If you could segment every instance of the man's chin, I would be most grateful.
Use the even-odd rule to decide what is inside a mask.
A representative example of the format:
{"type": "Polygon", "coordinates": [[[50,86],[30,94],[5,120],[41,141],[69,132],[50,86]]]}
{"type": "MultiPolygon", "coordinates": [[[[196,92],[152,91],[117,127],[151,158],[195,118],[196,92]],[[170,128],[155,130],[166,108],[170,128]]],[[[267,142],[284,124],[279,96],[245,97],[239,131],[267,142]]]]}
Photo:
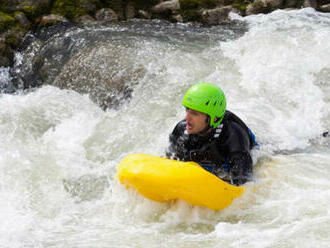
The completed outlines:
{"type": "Polygon", "coordinates": [[[190,134],[195,134],[195,131],[191,128],[186,128],[187,133],[190,134]]]}

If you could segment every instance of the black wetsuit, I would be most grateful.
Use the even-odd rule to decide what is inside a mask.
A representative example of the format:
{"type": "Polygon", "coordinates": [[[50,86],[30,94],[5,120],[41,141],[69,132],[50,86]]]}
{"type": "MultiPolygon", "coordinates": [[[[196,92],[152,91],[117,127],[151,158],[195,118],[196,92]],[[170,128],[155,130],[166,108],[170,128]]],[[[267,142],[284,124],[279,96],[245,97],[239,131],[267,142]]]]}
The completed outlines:
{"type": "Polygon", "coordinates": [[[183,120],[178,123],[170,136],[170,145],[166,154],[169,158],[182,160],[183,161],[195,161],[212,173],[218,175],[225,171],[228,173],[228,177],[224,179],[236,185],[240,185],[249,180],[252,175],[252,160],[250,155],[250,151],[256,143],[253,134],[240,118],[229,111],[226,111],[223,121],[218,127],[211,130],[207,135],[203,136],[195,134],[188,134],[186,130],[186,121],[183,120]]]}

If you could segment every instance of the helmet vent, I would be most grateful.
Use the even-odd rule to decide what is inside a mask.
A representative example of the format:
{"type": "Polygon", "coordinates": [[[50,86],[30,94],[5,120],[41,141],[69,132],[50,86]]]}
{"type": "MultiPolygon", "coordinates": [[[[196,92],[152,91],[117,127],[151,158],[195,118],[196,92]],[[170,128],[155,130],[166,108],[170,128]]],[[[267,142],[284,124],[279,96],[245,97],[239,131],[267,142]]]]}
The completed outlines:
{"type": "Polygon", "coordinates": [[[216,106],[217,102],[218,101],[215,101],[214,106],[216,106]]]}
{"type": "Polygon", "coordinates": [[[210,101],[207,101],[205,104],[205,105],[209,105],[210,101]]]}

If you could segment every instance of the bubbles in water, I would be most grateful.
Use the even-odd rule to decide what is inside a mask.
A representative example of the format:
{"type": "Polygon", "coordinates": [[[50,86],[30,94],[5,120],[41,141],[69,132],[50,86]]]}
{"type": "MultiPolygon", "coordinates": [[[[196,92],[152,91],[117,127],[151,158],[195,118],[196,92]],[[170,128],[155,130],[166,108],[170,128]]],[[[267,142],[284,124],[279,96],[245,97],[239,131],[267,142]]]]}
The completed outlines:
{"type": "MultiPolygon", "coordinates": [[[[304,10],[291,12],[277,11],[269,15],[260,15],[240,18],[250,26],[248,31],[232,36],[211,29],[170,26],[172,30],[159,28],[139,31],[139,23],[135,28],[107,29],[106,32],[116,32],[117,38],[124,32],[140,37],[145,46],[131,47],[127,51],[137,54],[136,63],[143,62],[143,74],[133,88],[131,101],[126,103],[118,110],[103,111],[86,96],[69,90],[61,90],[50,86],[19,95],[0,95],[0,110],[0,195],[4,200],[1,205],[1,245],[15,247],[108,247],[114,244],[118,247],[217,247],[221,246],[278,247],[301,247],[326,246],[329,241],[329,182],[328,178],[329,146],[328,142],[319,142],[324,129],[329,123],[329,42],[329,15],[304,10]],[[180,103],[185,90],[192,84],[200,81],[209,81],[221,86],[227,95],[229,109],[238,114],[256,134],[261,146],[256,155],[255,180],[247,184],[245,193],[228,208],[219,212],[178,201],[166,204],[154,202],[144,198],[134,191],[126,189],[115,180],[116,167],[120,160],[130,153],[142,152],[161,156],[166,148],[168,135],[185,112],[180,103]],[[275,150],[288,151],[279,155],[275,150]]],[[[10,80],[7,69],[1,71],[2,85],[10,80]]]]}

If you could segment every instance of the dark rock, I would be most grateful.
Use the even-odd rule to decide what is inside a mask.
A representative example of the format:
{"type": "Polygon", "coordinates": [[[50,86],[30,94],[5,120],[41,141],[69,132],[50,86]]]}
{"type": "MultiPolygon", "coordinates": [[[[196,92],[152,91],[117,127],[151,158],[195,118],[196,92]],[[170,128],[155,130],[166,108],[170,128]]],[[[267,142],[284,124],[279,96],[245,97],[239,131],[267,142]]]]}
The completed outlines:
{"type": "Polygon", "coordinates": [[[319,8],[320,11],[325,12],[330,12],[330,4],[324,4],[326,5],[321,5],[319,8]]]}
{"type": "Polygon", "coordinates": [[[124,0],[106,0],[107,4],[106,6],[111,9],[114,10],[118,18],[118,20],[123,20],[125,16],[124,2],[127,2],[124,0]]]}
{"type": "Polygon", "coordinates": [[[44,27],[51,26],[55,24],[57,24],[63,22],[70,22],[64,17],[59,15],[51,14],[50,15],[42,16],[40,19],[39,23],[39,27],[44,27]]]}
{"type": "Polygon", "coordinates": [[[202,18],[205,23],[208,24],[213,25],[211,24],[216,24],[223,21],[229,20],[229,19],[228,15],[232,9],[231,5],[226,7],[222,7],[209,10],[206,10],[202,11],[202,18]]]}
{"type": "Polygon", "coordinates": [[[18,11],[22,11],[25,7],[25,9],[30,8],[37,8],[41,7],[50,6],[51,0],[6,0],[4,4],[2,4],[3,9],[6,11],[13,11],[11,12],[18,11]]]}
{"type": "Polygon", "coordinates": [[[49,39],[55,35],[64,35],[69,30],[75,27],[71,22],[63,22],[40,30],[36,33],[29,32],[24,38],[22,43],[17,50],[22,54],[21,62],[15,64],[11,71],[11,75],[14,89],[24,89],[36,87],[48,82],[48,80],[52,80],[57,75],[59,70],[67,60],[68,48],[72,45],[66,40],[49,39]],[[41,73],[42,69],[45,69],[49,71],[45,75],[41,73]]]}
{"type": "Polygon", "coordinates": [[[74,19],[75,22],[85,24],[91,23],[95,22],[95,19],[89,15],[82,15],[84,16],[80,16],[74,19]]]}
{"type": "Polygon", "coordinates": [[[177,15],[173,15],[172,18],[174,21],[179,22],[183,22],[183,17],[179,14],[177,15]]]}
{"type": "Polygon", "coordinates": [[[284,0],[283,5],[284,8],[290,8],[301,7],[298,5],[301,5],[301,0],[284,0]]]}
{"type": "Polygon", "coordinates": [[[330,0],[319,0],[317,1],[320,6],[330,4],[330,0]]]}
{"type": "Polygon", "coordinates": [[[133,2],[128,2],[128,4],[126,6],[125,13],[126,19],[132,19],[134,18],[136,14],[136,10],[135,5],[133,2]]]}
{"type": "Polygon", "coordinates": [[[13,49],[4,42],[4,39],[0,39],[0,67],[8,67],[12,65],[14,56],[14,52],[13,49]]]}
{"type": "Polygon", "coordinates": [[[14,56],[15,50],[21,43],[26,32],[25,30],[18,28],[13,28],[6,31],[0,35],[0,67],[5,67],[12,66],[14,62],[14,56]]]}
{"type": "Polygon", "coordinates": [[[97,21],[111,21],[118,20],[118,16],[115,11],[109,8],[104,8],[100,10],[96,13],[95,17],[97,21]]]}
{"type": "Polygon", "coordinates": [[[25,50],[21,51],[22,57],[21,62],[16,64],[11,71],[12,82],[15,89],[25,89],[37,87],[44,85],[53,85],[63,89],[68,89],[76,91],[82,94],[88,94],[94,102],[104,109],[109,108],[117,108],[131,96],[132,86],[138,83],[144,76],[146,72],[143,64],[137,60],[140,43],[135,43],[135,40],[112,40],[112,34],[107,31],[97,31],[88,29],[84,30],[81,26],[65,26],[61,23],[41,30],[35,35],[28,35],[24,42],[25,50]],[[70,37],[64,34],[70,31],[70,37]]]}
{"type": "Polygon", "coordinates": [[[10,47],[14,49],[18,48],[22,41],[26,33],[26,31],[20,28],[14,28],[10,29],[3,34],[4,40],[5,38],[5,43],[10,46],[10,47]]]}
{"type": "Polygon", "coordinates": [[[15,18],[18,22],[20,26],[27,29],[31,27],[31,23],[27,18],[23,12],[16,12],[15,14],[15,18]]]}
{"type": "Polygon", "coordinates": [[[80,8],[84,9],[89,13],[94,13],[96,12],[98,8],[101,4],[99,0],[79,0],[79,4],[80,8]]]}
{"type": "Polygon", "coordinates": [[[13,12],[18,11],[23,12],[29,17],[34,17],[46,11],[50,8],[51,2],[53,0],[7,0],[3,5],[3,9],[8,12],[13,12]]]}
{"type": "Polygon", "coordinates": [[[152,18],[152,14],[148,12],[143,10],[139,10],[138,13],[138,17],[145,19],[151,19],[152,18]]]}
{"type": "Polygon", "coordinates": [[[80,5],[80,1],[78,0],[53,0],[52,3],[51,14],[54,14],[62,16],[71,20],[80,16],[88,14],[88,11],[82,7],[80,5]]]}
{"type": "Polygon", "coordinates": [[[60,74],[56,78],[53,84],[54,85],[64,89],[71,89],[83,94],[89,94],[92,100],[104,109],[111,108],[116,108],[124,101],[130,98],[132,90],[130,86],[137,83],[145,74],[145,68],[141,65],[136,65],[135,60],[135,49],[131,49],[132,46],[128,44],[121,44],[99,43],[94,46],[88,48],[80,52],[75,56],[70,59],[62,69],[60,74]]]}
{"type": "Polygon", "coordinates": [[[134,18],[136,14],[136,10],[134,2],[128,2],[127,6],[126,4],[125,15],[126,19],[132,19],[134,18]]]}
{"type": "Polygon", "coordinates": [[[315,0],[304,0],[303,3],[303,7],[307,8],[310,7],[316,9],[317,7],[317,1],[315,0]]]}
{"type": "Polygon", "coordinates": [[[262,13],[269,13],[274,10],[282,7],[283,5],[283,0],[255,0],[255,1],[248,5],[246,10],[246,14],[248,15],[262,13]]]}
{"type": "Polygon", "coordinates": [[[180,10],[180,4],[179,0],[171,0],[169,1],[165,1],[158,4],[151,9],[152,12],[158,14],[162,14],[170,12],[171,13],[175,13],[180,10]]]}

